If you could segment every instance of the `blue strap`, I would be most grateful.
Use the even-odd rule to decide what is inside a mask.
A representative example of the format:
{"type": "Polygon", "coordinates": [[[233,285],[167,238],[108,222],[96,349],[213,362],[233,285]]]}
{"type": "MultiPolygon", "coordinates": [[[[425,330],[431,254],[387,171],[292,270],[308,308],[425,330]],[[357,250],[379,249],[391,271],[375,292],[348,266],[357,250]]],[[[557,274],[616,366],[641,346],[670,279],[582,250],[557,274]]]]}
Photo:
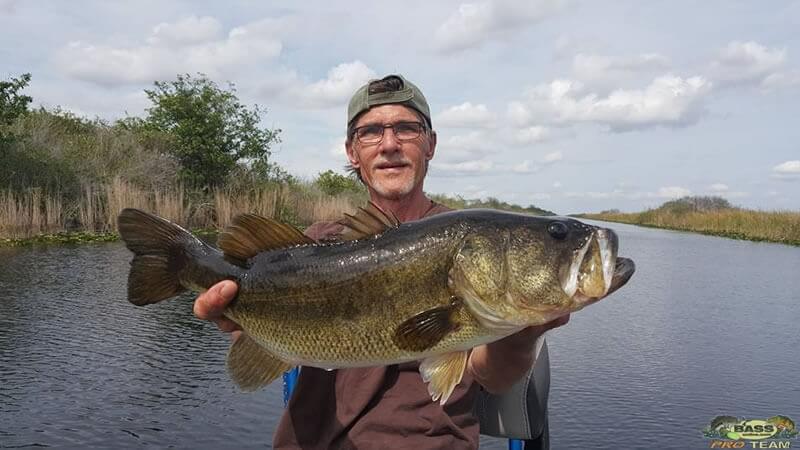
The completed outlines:
{"type": "Polygon", "coordinates": [[[284,406],[286,406],[296,385],[299,374],[299,367],[295,367],[288,371],[283,374],[284,390],[283,388],[284,396],[284,406]]]}

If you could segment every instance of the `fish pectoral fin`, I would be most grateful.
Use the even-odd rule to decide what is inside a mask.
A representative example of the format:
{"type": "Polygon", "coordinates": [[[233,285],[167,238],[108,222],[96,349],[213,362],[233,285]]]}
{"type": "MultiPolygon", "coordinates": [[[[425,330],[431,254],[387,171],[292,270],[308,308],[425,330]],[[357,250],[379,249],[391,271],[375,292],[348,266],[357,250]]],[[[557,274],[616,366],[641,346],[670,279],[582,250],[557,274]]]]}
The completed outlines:
{"type": "Polygon", "coordinates": [[[270,353],[244,332],[243,332],[230,348],[227,359],[227,365],[230,376],[236,385],[244,391],[254,391],[270,383],[293,366],[281,360],[270,353]]]}
{"type": "Polygon", "coordinates": [[[440,400],[440,404],[444,405],[452,393],[454,389],[462,379],[466,366],[468,355],[468,351],[457,351],[427,358],[422,361],[419,368],[420,373],[423,379],[428,385],[428,389],[433,401],[440,400]]]}
{"type": "Polygon", "coordinates": [[[299,230],[293,226],[254,214],[242,214],[235,217],[232,222],[219,236],[217,244],[229,262],[246,268],[247,260],[260,252],[316,243],[313,239],[306,236],[299,230]]]}
{"type": "Polygon", "coordinates": [[[355,215],[344,214],[344,217],[337,222],[347,228],[340,235],[341,240],[355,240],[380,234],[389,229],[398,227],[400,223],[396,216],[390,212],[387,214],[372,202],[368,202],[367,206],[359,208],[355,215]]]}
{"type": "Polygon", "coordinates": [[[449,305],[437,307],[424,311],[406,320],[397,327],[393,336],[394,343],[402,350],[423,351],[430,349],[443,339],[447,334],[458,329],[460,325],[455,319],[455,314],[462,306],[461,300],[454,298],[449,305]]]}

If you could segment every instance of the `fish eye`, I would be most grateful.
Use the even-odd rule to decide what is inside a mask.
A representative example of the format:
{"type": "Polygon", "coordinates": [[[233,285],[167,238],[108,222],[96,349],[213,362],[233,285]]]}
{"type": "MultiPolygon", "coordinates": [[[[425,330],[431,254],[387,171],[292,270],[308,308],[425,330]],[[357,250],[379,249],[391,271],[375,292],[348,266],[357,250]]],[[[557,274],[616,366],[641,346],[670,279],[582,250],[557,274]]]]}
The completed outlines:
{"type": "Polygon", "coordinates": [[[555,221],[549,224],[547,231],[554,238],[560,240],[564,240],[567,236],[569,231],[567,225],[562,222],[555,221]]]}

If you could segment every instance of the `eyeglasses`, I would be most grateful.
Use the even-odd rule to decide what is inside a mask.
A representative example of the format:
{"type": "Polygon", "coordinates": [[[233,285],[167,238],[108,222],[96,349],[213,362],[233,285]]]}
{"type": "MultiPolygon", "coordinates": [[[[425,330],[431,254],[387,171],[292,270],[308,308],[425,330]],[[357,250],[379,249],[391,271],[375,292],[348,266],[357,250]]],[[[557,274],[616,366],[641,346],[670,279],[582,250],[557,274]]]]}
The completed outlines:
{"type": "Polygon", "coordinates": [[[382,140],[385,128],[392,128],[396,139],[400,141],[406,141],[418,138],[425,129],[425,125],[419,122],[396,122],[398,123],[382,125],[374,124],[355,128],[354,133],[360,143],[365,144],[378,144],[382,140]]]}

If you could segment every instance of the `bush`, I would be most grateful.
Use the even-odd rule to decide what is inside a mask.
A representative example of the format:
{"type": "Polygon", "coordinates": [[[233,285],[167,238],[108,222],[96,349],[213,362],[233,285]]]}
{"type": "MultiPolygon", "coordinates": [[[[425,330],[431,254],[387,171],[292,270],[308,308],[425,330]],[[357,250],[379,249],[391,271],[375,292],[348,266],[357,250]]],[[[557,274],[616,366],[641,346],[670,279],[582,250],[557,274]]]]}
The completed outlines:
{"type": "Polygon", "coordinates": [[[11,78],[10,81],[0,81],[0,146],[11,140],[11,136],[9,132],[8,127],[15,122],[17,118],[28,112],[28,106],[32,101],[32,97],[18,93],[30,83],[31,75],[26,73],[17,78],[11,78]]]}
{"type": "Polygon", "coordinates": [[[335,196],[344,193],[361,193],[366,192],[366,188],[359,180],[352,176],[341,175],[332,170],[328,170],[319,174],[314,183],[322,192],[328,195],[335,196]]]}
{"type": "Polygon", "coordinates": [[[188,74],[180,75],[172,82],[157,81],[153,90],[144,91],[153,104],[142,124],[147,128],[165,133],[172,139],[172,153],[180,163],[180,177],[188,186],[205,189],[226,184],[230,175],[240,162],[248,163],[255,173],[267,177],[274,168],[269,162],[270,146],[279,141],[279,129],[261,129],[259,123],[265,110],[257,106],[248,109],[238,101],[233,84],[224,90],[200,73],[195,79],[188,74]]]}

